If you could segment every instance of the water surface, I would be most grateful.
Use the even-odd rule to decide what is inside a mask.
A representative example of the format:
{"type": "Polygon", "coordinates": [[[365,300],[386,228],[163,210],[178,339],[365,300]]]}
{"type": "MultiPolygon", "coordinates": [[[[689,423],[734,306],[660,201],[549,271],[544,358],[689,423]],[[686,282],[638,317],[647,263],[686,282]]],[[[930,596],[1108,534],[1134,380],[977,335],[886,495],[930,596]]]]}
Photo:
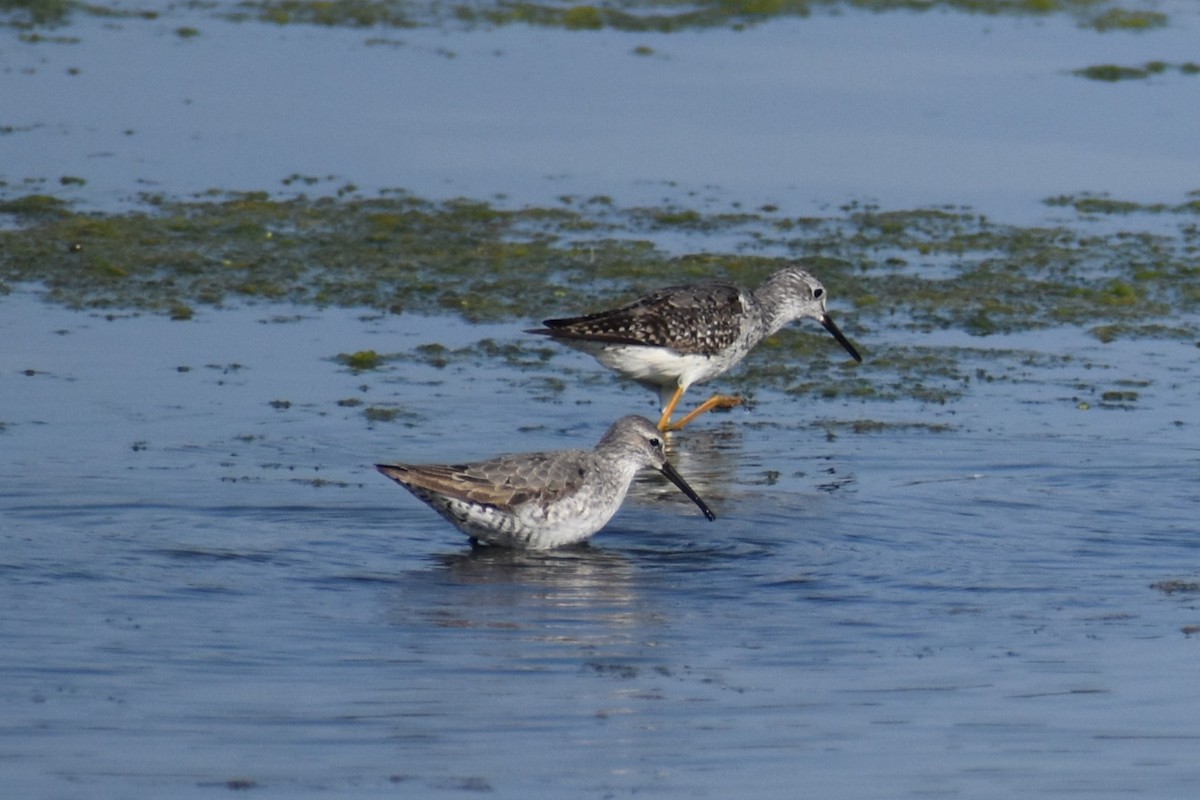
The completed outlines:
{"type": "Polygon", "coordinates": [[[1169,26],[1144,33],[1097,33],[1068,16],[1029,19],[941,13],[822,14],[749,28],[668,34],[544,30],[515,26],[473,31],[360,29],[236,24],[179,10],[157,21],[81,17],[69,30],[78,44],[9,41],[0,56],[6,99],[0,147],[0,177],[15,187],[27,180],[84,179],[57,191],[108,208],[140,192],[285,189],[279,182],[302,175],[289,189],[328,193],[351,183],[366,192],[399,186],[426,196],[505,197],[516,203],[544,203],[561,195],[609,195],[628,205],[689,193],[722,206],[776,204],[793,214],[812,214],[849,201],[876,200],[888,207],[962,203],[1012,221],[1028,221],[1042,198],[1081,191],[1104,192],[1143,202],[1177,202],[1194,189],[1200,109],[1200,79],[1170,71],[1150,80],[1109,83],[1082,79],[1072,72],[1097,64],[1187,63],[1196,59],[1197,16],[1191,4],[1174,4],[1169,26]],[[173,32],[184,23],[200,33],[183,39],[173,32]]]}
{"type": "MultiPolygon", "coordinates": [[[[652,410],[649,393],[611,381],[571,385],[557,398],[532,402],[522,388],[528,371],[403,366],[357,375],[334,362],[344,343],[458,341],[501,331],[446,321],[261,307],[213,312],[187,324],[151,317],[114,318],[57,310],[22,292],[0,301],[0,334],[19,345],[0,356],[4,396],[0,509],[3,525],[2,761],[8,787],[24,796],[204,796],[252,785],[258,795],[414,796],[485,791],[503,795],[793,796],[798,787],[827,796],[1181,795],[1198,780],[1196,714],[1195,588],[1169,593],[1154,583],[1196,580],[1198,445],[1183,386],[1195,386],[1195,348],[1057,336],[1056,346],[1090,357],[1093,367],[1030,371],[1027,384],[983,383],[954,408],[889,405],[882,416],[950,424],[948,431],[896,427],[857,435],[837,423],[881,416],[877,406],[760,393],[754,408],[713,415],[673,440],[673,460],[719,514],[712,524],[659,479],[640,481],[626,507],[588,549],[536,556],[470,550],[463,536],[369,467],[380,458],[454,459],[506,451],[591,444],[620,413],[652,410]],[[1082,407],[1073,389],[1100,365],[1153,380],[1130,408],[1082,407]],[[349,397],[402,405],[412,417],[372,424],[349,397]]],[[[553,369],[591,370],[583,356],[567,353],[553,369]]],[[[1034,346],[1034,335],[995,344],[1034,346]]]]}
{"type": "MultiPolygon", "coordinates": [[[[249,789],[255,797],[734,797],[1187,797],[1200,782],[1197,659],[1198,536],[1195,314],[1145,318],[1167,328],[1105,343],[1072,326],[980,338],[929,315],[919,327],[879,309],[841,316],[847,293],[831,286],[839,320],[879,376],[890,347],[953,354],[954,393],[878,392],[873,403],[786,386],[743,386],[753,403],[703,420],[671,440],[674,463],[717,512],[715,523],[654,475],[638,482],[624,509],[588,548],[535,556],[470,549],[462,535],[370,467],[379,460],[458,460],[520,450],[590,446],[619,415],[655,412],[650,393],[618,382],[577,352],[523,366],[476,343],[523,341],[524,319],[483,327],[447,317],[275,305],[196,306],[193,320],[63,309],[42,301],[40,286],[6,285],[0,304],[0,783],[13,797],[209,797],[249,789]],[[352,371],[336,357],[353,352],[411,353],[429,344],[478,348],[479,357],[385,361],[379,369],[352,371]]],[[[563,194],[727,208],[776,204],[790,218],[869,198],[889,207],[963,206],[1040,226],[1067,212],[1042,206],[1043,197],[1083,191],[1178,205],[1195,189],[1200,80],[1177,73],[1110,85],[1071,74],[1091,64],[1194,61],[1195,10],[1182,5],[1166,28],[1139,35],[1094,33],[1065,18],[1035,20],[941,14],[848,14],[670,36],[524,29],[372,31],[234,24],[178,8],[159,20],[79,18],[59,38],[7,39],[0,51],[0,179],[3,198],[41,191],[100,212],[138,205],[139,193],[408,191],[539,204],[563,194]]],[[[755,241],[723,231],[687,235],[687,250],[753,252],[755,241]]],[[[954,255],[901,253],[924,278],[958,275],[954,255]]],[[[845,257],[874,264],[890,254],[872,249],[845,257]]],[[[785,350],[762,347],[758,367],[785,350]]]]}

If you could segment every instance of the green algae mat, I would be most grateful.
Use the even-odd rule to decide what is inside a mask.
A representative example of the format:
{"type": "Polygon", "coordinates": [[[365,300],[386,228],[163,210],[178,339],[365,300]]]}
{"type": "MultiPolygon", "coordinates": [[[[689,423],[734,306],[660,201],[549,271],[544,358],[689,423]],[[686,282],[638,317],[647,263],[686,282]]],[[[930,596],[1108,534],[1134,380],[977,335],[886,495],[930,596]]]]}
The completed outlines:
{"type": "MultiPolygon", "coordinates": [[[[284,24],[305,24],[338,27],[371,27],[410,28],[426,26],[476,27],[521,24],[576,30],[608,30],[664,32],[722,27],[744,27],[782,18],[803,18],[815,14],[859,10],[875,12],[944,10],[978,14],[1040,17],[1069,14],[1082,26],[1102,32],[1114,30],[1142,31],[1169,25],[1170,17],[1155,4],[1098,0],[688,0],[622,0],[586,3],[522,0],[473,3],[448,3],[432,0],[241,0],[234,2],[213,2],[202,5],[216,17],[284,24]]],[[[159,8],[79,2],[75,0],[0,0],[0,21],[19,28],[59,25],[80,14],[114,18],[160,18],[159,8]]],[[[195,27],[180,30],[180,35],[194,35],[195,27]]]]}
{"type": "Polygon", "coordinates": [[[987,337],[1073,325],[1103,342],[1126,336],[1195,341],[1200,300],[1200,199],[1145,205],[1098,196],[1061,196],[1046,201],[1070,222],[1035,226],[1004,225],[967,210],[948,208],[893,210],[851,205],[828,217],[789,217],[770,207],[735,213],[711,213],[680,206],[619,208],[607,197],[563,198],[553,207],[510,208],[476,199],[428,200],[398,190],[371,197],[274,198],[265,193],[214,195],[178,200],[148,195],[137,212],[81,213],[50,195],[36,194],[0,200],[0,292],[17,284],[42,286],[46,300],[75,308],[163,314],[184,322],[205,309],[263,301],[370,309],[374,312],[457,316],[471,323],[512,323],[513,339],[456,351],[431,343],[416,353],[383,354],[370,350],[342,354],[347,367],[366,370],[393,359],[415,359],[438,365],[457,359],[499,358],[516,367],[542,365],[556,350],[520,335],[521,328],[544,317],[579,312],[663,285],[721,275],[754,286],[787,259],[804,259],[830,290],[830,311],[865,352],[868,368],[856,369],[831,348],[820,331],[797,326],[770,340],[733,378],[734,385],[774,387],[797,393],[945,402],[959,396],[969,382],[1020,369],[1022,361],[1056,359],[1052,346],[993,359],[990,369],[975,362],[1000,350],[987,337]],[[916,333],[957,332],[974,345],[904,346],[888,343],[897,329],[916,333]],[[742,241],[736,252],[706,252],[707,241],[742,241]]]}

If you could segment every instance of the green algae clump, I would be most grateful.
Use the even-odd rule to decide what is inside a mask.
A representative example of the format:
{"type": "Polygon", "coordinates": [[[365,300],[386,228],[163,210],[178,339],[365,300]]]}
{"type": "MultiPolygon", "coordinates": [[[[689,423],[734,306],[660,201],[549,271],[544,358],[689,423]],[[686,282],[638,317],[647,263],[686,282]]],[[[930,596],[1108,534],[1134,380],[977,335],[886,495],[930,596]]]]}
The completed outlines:
{"type": "Polygon", "coordinates": [[[376,369],[383,363],[384,359],[374,350],[363,350],[348,354],[343,353],[337,356],[337,361],[355,371],[367,371],[376,369]]]}
{"type": "Polygon", "coordinates": [[[562,15],[562,25],[569,30],[597,30],[604,27],[604,21],[601,11],[597,7],[589,5],[579,5],[566,10],[562,15]]]}

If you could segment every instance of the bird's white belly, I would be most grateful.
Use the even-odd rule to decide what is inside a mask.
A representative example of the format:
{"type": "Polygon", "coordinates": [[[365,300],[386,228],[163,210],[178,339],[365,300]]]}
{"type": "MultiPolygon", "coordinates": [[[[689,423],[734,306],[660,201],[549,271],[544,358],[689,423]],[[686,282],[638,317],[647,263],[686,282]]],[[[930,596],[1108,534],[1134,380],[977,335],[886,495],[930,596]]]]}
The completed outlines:
{"type": "Polygon", "coordinates": [[[531,503],[518,509],[518,517],[522,522],[528,537],[524,546],[535,549],[553,548],[584,541],[604,527],[620,507],[626,493],[622,491],[608,498],[597,498],[595,502],[588,502],[588,498],[584,492],[546,508],[531,503]]]}
{"type": "Polygon", "coordinates": [[[638,382],[656,386],[688,386],[693,383],[710,377],[714,359],[707,356],[690,354],[684,355],[665,348],[624,345],[609,345],[589,352],[604,366],[638,382]]]}
{"type": "Polygon", "coordinates": [[[603,527],[617,511],[624,499],[626,491],[621,491],[614,495],[597,499],[587,492],[579,492],[547,506],[532,502],[523,503],[510,512],[501,511],[493,507],[452,499],[444,499],[440,505],[445,517],[465,533],[487,543],[525,549],[550,549],[584,541],[603,527]]]}

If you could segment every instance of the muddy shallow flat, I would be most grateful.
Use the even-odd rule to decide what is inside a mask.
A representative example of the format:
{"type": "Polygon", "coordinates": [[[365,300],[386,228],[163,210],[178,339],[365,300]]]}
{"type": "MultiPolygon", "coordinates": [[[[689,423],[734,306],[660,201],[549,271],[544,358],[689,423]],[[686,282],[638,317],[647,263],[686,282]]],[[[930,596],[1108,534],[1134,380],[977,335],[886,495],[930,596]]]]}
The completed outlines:
{"type": "Polygon", "coordinates": [[[1066,365],[1027,368],[1024,382],[980,382],[956,404],[870,403],[760,391],[752,408],[713,415],[673,440],[674,461],[719,514],[710,524],[668,486],[648,479],[589,549],[535,557],[469,550],[463,536],[369,467],[379,458],[451,459],[504,451],[589,444],[620,413],[652,411],[650,393],[612,381],[572,353],[531,372],[494,356],[440,366],[402,362],[356,373],[336,356],[365,342],[387,352],[435,341],[454,347],[521,338],[513,329],[434,318],[264,307],[205,312],[186,324],[155,316],[103,316],[55,308],[22,291],[0,300],[0,336],[19,345],[0,356],[4,394],[0,510],[3,521],[3,751],[7,786],[22,794],[200,796],[246,787],[267,796],[404,796],[484,791],[515,797],[641,793],[678,797],[791,794],[797,785],[838,797],[1087,793],[1095,797],[1179,795],[1199,778],[1195,714],[1197,503],[1192,488],[1200,451],[1189,409],[1197,372],[1194,346],[1137,340],[1106,345],[1069,331],[994,338],[999,353],[1053,347],[1080,357],[1066,365]],[[1081,389],[1107,368],[1143,386],[1113,403],[1081,389]],[[528,387],[557,374],[566,387],[531,397],[528,387]]]}

